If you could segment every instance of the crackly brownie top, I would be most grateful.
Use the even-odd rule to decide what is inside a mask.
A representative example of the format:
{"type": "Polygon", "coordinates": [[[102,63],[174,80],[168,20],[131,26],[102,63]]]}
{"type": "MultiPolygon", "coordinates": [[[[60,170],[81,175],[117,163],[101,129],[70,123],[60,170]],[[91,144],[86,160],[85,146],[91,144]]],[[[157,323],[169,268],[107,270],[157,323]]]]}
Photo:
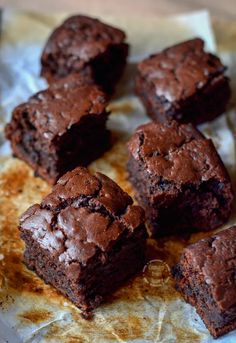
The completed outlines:
{"type": "Polygon", "coordinates": [[[218,81],[219,76],[221,79],[226,68],[225,68],[218,57],[204,51],[204,44],[203,40],[197,38],[179,44],[166,49],[161,52],[151,56],[143,61],[137,66],[141,77],[154,86],[156,95],[162,97],[169,102],[173,102],[183,100],[195,94],[198,90],[203,88],[210,82],[218,81]]]}
{"type": "Polygon", "coordinates": [[[47,89],[39,92],[33,96],[29,98],[28,102],[22,104],[14,109],[12,121],[21,122],[22,115],[29,122],[32,129],[36,129],[38,135],[49,141],[56,137],[62,135],[75,124],[78,124],[82,118],[88,115],[98,116],[106,114],[105,108],[107,103],[107,97],[96,85],[89,84],[75,74],[64,79],[64,81],[59,81],[47,89]]]}
{"type": "Polygon", "coordinates": [[[163,124],[156,122],[152,122],[139,127],[128,143],[128,147],[131,157],[135,159],[140,166],[140,170],[148,173],[152,179],[170,181],[177,185],[178,184],[189,183],[193,184],[212,179],[223,181],[228,178],[227,173],[218,154],[211,140],[204,138],[202,134],[190,124],[179,124],[175,121],[163,124]]]}
{"type": "Polygon", "coordinates": [[[46,196],[40,205],[38,204],[32,206],[21,216],[20,223],[20,229],[23,231],[30,231],[33,237],[41,246],[57,256],[60,262],[69,263],[75,261],[79,262],[85,265],[89,259],[93,257],[97,251],[104,252],[108,251],[116,241],[123,237],[128,237],[142,225],[143,231],[144,213],[141,207],[132,205],[133,202],[130,196],[126,193],[113,181],[101,173],[90,174],[86,168],[79,167],[60,178],[50,194],[46,196]]]}
{"type": "Polygon", "coordinates": [[[236,226],[234,226],[225,230],[212,237],[205,238],[190,246],[184,249],[182,257],[183,261],[185,259],[189,267],[196,277],[199,276],[210,288],[213,299],[222,311],[226,310],[236,305],[236,279],[235,275],[236,269],[236,226]]]}
{"type": "Polygon", "coordinates": [[[125,33],[118,29],[103,23],[96,19],[80,15],[75,15],[64,21],[51,35],[45,47],[42,57],[43,60],[48,57],[60,54],[60,58],[66,58],[68,66],[73,64],[78,71],[84,64],[97,56],[105,52],[109,46],[123,43],[125,39],[125,33]]]}

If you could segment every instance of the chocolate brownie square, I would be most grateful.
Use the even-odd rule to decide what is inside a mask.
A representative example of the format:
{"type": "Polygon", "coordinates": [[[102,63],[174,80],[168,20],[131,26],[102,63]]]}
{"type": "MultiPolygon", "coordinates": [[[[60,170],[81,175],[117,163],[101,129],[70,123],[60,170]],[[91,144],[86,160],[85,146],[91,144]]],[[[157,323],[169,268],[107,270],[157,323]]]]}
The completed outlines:
{"type": "Polygon", "coordinates": [[[115,85],[120,78],[124,70],[128,53],[128,45],[125,41],[125,33],[117,28],[107,25],[96,19],[80,15],[76,15],[67,19],[57,28],[53,32],[49,38],[43,51],[41,59],[42,68],[41,75],[46,78],[49,83],[53,83],[56,80],[66,76],[71,73],[79,72],[86,77],[91,77],[95,83],[102,87],[107,93],[113,93],[115,85]]]}
{"type": "Polygon", "coordinates": [[[110,136],[109,132],[106,128],[106,122],[108,115],[106,111],[107,97],[97,86],[85,83],[78,75],[74,74],[64,79],[59,81],[47,89],[38,93],[30,98],[27,102],[20,105],[13,111],[11,122],[7,125],[5,130],[6,136],[11,142],[12,149],[15,156],[27,162],[35,171],[36,175],[40,176],[52,184],[63,174],[79,165],[85,166],[93,160],[100,156],[109,146],[110,136]]]}
{"type": "Polygon", "coordinates": [[[185,248],[183,252],[179,263],[173,268],[172,272],[176,282],[176,287],[182,294],[185,300],[195,307],[198,313],[203,320],[211,335],[216,338],[236,328],[236,235],[236,227],[234,226],[219,233],[214,236],[203,239],[185,248]]]}
{"type": "Polygon", "coordinates": [[[66,296],[86,314],[101,303],[104,298],[131,277],[141,270],[145,262],[145,249],[147,234],[144,222],[144,211],[138,206],[134,206],[131,197],[126,193],[113,181],[101,173],[90,174],[86,168],[79,167],[61,177],[53,188],[51,193],[45,197],[41,204],[36,204],[31,207],[21,216],[20,223],[21,237],[25,242],[24,260],[27,266],[34,271],[48,283],[52,285],[66,296]]]}
{"type": "Polygon", "coordinates": [[[129,157],[128,166],[129,178],[135,190],[138,201],[144,207],[150,227],[154,235],[163,235],[183,232],[214,229],[224,223],[230,215],[232,207],[233,193],[229,176],[211,140],[207,139],[196,129],[190,124],[180,124],[173,120],[169,123],[161,124],[157,122],[152,122],[139,127],[128,143],[129,157]]]}
{"type": "Polygon", "coordinates": [[[151,56],[138,64],[138,74],[136,80],[136,92],[146,108],[148,114],[152,119],[160,122],[164,122],[173,119],[183,122],[191,122],[194,124],[199,124],[206,121],[210,121],[224,112],[228,101],[230,97],[230,93],[229,79],[225,75],[226,68],[217,56],[204,51],[204,44],[203,40],[196,38],[171,47],[151,56]]]}

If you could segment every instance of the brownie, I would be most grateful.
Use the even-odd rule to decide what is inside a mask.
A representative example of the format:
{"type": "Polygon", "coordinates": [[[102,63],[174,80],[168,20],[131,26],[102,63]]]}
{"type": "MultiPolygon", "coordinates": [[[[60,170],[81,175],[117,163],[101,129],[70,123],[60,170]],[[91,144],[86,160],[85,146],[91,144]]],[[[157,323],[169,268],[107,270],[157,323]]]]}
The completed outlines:
{"type": "Polygon", "coordinates": [[[216,338],[236,328],[236,236],[236,225],[213,236],[201,240],[196,243],[189,246],[184,249],[179,263],[171,270],[176,282],[176,287],[182,294],[185,300],[195,307],[198,313],[203,320],[211,335],[216,338]]]}
{"type": "Polygon", "coordinates": [[[204,43],[202,39],[196,38],[171,47],[151,56],[138,64],[138,72],[136,80],[136,92],[146,108],[148,115],[154,120],[161,122],[165,122],[174,119],[183,122],[191,122],[196,125],[206,121],[210,121],[224,112],[228,101],[230,97],[230,93],[229,79],[225,75],[226,68],[217,56],[204,51],[204,43]]]}
{"type": "Polygon", "coordinates": [[[147,234],[144,222],[144,212],[141,207],[133,205],[131,197],[126,193],[113,181],[101,173],[90,174],[86,168],[78,167],[60,178],[50,194],[43,199],[42,203],[33,205],[21,216],[20,223],[21,237],[25,243],[24,260],[29,269],[33,270],[48,283],[52,285],[66,296],[87,315],[93,309],[99,305],[104,298],[120,286],[127,280],[141,270],[145,262],[145,250],[147,234]]]}
{"type": "Polygon", "coordinates": [[[202,231],[214,229],[222,224],[228,219],[232,208],[233,192],[229,176],[211,140],[206,138],[190,124],[181,124],[173,120],[163,124],[153,122],[140,126],[131,138],[128,144],[129,156],[128,166],[129,178],[136,192],[136,196],[140,204],[144,207],[150,228],[154,235],[162,235],[193,231],[202,231]]]}
{"type": "MultiPolygon", "coordinates": [[[[85,74],[79,72],[75,72],[75,73],[68,74],[67,76],[61,78],[50,84],[50,89],[57,89],[64,88],[66,91],[69,87],[69,89],[78,88],[78,87],[92,85],[97,87],[98,89],[102,91],[101,87],[100,87],[97,85],[95,83],[92,77],[89,73],[85,75],[85,74]]],[[[108,98],[107,93],[106,96],[108,98]]]]}
{"type": "Polygon", "coordinates": [[[80,15],[75,15],[67,19],[57,28],[53,32],[49,38],[43,51],[41,59],[42,68],[41,75],[46,78],[49,83],[53,83],[56,80],[66,76],[71,73],[79,72],[86,77],[91,77],[95,83],[102,87],[107,93],[112,93],[117,82],[120,78],[124,70],[128,53],[128,44],[124,42],[126,37],[124,32],[111,26],[107,25],[96,19],[80,15]]]}
{"type": "Polygon", "coordinates": [[[100,90],[96,85],[89,84],[77,75],[73,74],[57,82],[49,88],[34,95],[27,102],[20,105],[13,111],[11,122],[7,125],[5,130],[6,136],[11,142],[12,149],[15,156],[25,161],[34,169],[36,174],[48,181],[49,183],[54,184],[61,175],[79,165],[85,166],[98,157],[109,147],[110,136],[109,132],[106,128],[106,122],[108,115],[105,108],[107,103],[107,98],[104,92],[100,90]]]}

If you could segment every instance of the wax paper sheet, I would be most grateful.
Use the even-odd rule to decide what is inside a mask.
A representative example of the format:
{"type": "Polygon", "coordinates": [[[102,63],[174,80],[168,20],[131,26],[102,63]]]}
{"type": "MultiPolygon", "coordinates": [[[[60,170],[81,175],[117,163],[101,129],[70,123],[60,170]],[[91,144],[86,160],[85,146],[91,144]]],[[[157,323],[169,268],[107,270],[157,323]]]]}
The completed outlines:
{"type": "MultiPolygon", "coordinates": [[[[80,316],[80,311],[54,289],[47,285],[34,274],[26,269],[22,262],[23,243],[20,241],[17,227],[18,217],[28,206],[39,201],[50,191],[50,187],[42,180],[33,176],[33,172],[25,163],[11,157],[8,143],[4,141],[3,127],[10,118],[11,110],[18,104],[27,99],[29,95],[45,87],[45,82],[39,76],[40,65],[39,60],[43,46],[51,30],[67,16],[66,14],[57,15],[53,14],[24,13],[3,11],[2,31],[0,50],[0,184],[0,342],[16,343],[21,342],[94,342],[98,343],[119,342],[160,342],[164,343],[199,342],[209,343],[213,341],[200,318],[196,313],[194,308],[187,304],[175,290],[170,274],[170,268],[178,260],[182,250],[186,245],[213,233],[204,233],[164,238],[158,240],[148,239],[148,263],[140,274],[119,290],[97,309],[92,320],[87,321],[80,316]]],[[[112,113],[108,125],[112,131],[114,144],[110,151],[102,158],[90,165],[91,170],[99,170],[116,180],[120,186],[133,195],[132,187],[126,179],[125,165],[127,160],[126,141],[138,125],[148,121],[141,103],[132,93],[135,65],[140,59],[169,45],[198,35],[205,40],[207,49],[213,51],[217,48],[207,12],[202,11],[181,16],[169,18],[142,18],[141,14],[137,14],[137,19],[124,17],[120,18],[99,16],[105,21],[123,28],[127,33],[127,39],[131,46],[131,52],[127,69],[115,95],[109,106],[112,113]]],[[[236,125],[233,99],[227,113],[211,123],[202,125],[200,129],[208,136],[212,138],[228,169],[235,184],[235,144],[233,135],[236,125]]],[[[224,59],[230,67],[229,73],[236,81],[235,68],[236,64],[235,55],[228,46],[220,50],[224,59]]],[[[236,333],[232,332],[218,340],[219,343],[232,343],[236,341],[236,333]]],[[[225,227],[229,226],[236,221],[235,211],[225,227]]]]}

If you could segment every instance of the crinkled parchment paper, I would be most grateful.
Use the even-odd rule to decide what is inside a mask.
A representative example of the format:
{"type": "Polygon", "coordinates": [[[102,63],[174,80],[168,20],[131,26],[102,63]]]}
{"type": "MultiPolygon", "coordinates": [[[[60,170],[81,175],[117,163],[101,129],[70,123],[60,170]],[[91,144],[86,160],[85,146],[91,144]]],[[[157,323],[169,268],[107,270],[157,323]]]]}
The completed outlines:
{"type": "MultiPolygon", "coordinates": [[[[23,245],[19,238],[17,227],[18,217],[28,206],[39,201],[50,189],[48,185],[38,178],[33,177],[32,170],[24,163],[11,157],[9,147],[3,137],[3,126],[9,119],[12,108],[36,91],[45,87],[44,81],[39,78],[39,57],[46,39],[53,27],[63,20],[66,15],[40,15],[36,13],[23,13],[3,11],[2,38],[0,49],[0,89],[1,93],[0,126],[0,283],[0,342],[94,342],[98,343],[117,342],[161,342],[165,343],[182,342],[209,342],[213,341],[201,320],[192,307],[184,302],[174,288],[169,269],[177,261],[184,246],[197,240],[210,233],[163,238],[156,241],[150,239],[148,245],[149,262],[142,273],[111,296],[109,300],[96,310],[93,320],[87,321],[81,318],[80,311],[50,286],[46,285],[36,275],[25,268],[22,262],[23,245]]],[[[179,17],[169,18],[140,18],[134,19],[110,17],[103,18],[106,22],[119,26],[125,30],[132,48],[128,67],[116,95],[110,105],[112,113],[108,124],[113,133],[114,144],[111,150],[90,166],[90,170],[100,170],[115,180],[133,196],[132,186],[126,181],[125,165],[127,156],[125,146],[128,137],[138,125],[148,121],[140,102],[132,94],[132,79],[135,69],[135,63],[142,58],[173,43],[196,36],[204,37],[208,50],[215,51],[215,44],[207,12],[203,11],[179,17]]],[[[235,175],[235,143],[232,134],[236,127],[234,110],[230,109],[228,113],[210,124],[206,124],[200,127],[208,136],[212,137],[231,175],[235,175]]],[[[228,71],[232,74],[235,69],[233,65],[235,55],[223,48],[223,57],[231,67],[228,71]]],[[[236,334],[233,332],[217,341],[231,343],[236,341],[236,334]]],[[[235,214],[225,226],[231,225],[235,220],[235,214]]]]}

